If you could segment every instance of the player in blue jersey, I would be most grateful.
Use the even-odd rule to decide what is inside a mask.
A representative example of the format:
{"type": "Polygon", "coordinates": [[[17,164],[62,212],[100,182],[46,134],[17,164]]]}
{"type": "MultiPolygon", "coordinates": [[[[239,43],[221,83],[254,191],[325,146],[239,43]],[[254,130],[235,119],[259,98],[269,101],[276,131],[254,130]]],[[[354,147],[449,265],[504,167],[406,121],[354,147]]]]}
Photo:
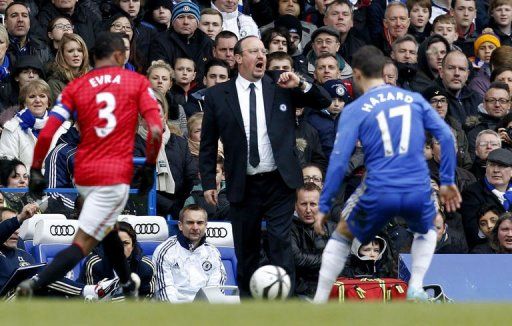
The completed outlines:
{"type": "Polygon", "coordinates": [[[440,174],[441,178],[440,197],[447,211],[455,211],[460,205],[461,197],[454,180],[456,155],[453,137],[447,125],[424,99],[418,94],[385,84],[381,73],[386,61],[381,51],[373,46],[364,46],[354,54],[352,65],[355,86],[363,95],[343,109],[320,201],[320,208],[315,223],[315,229],[319,234],[323,232],[321,227],[344,178],[349,160],[357,140],[362,144],[367,172],[365,179],[346,203],[336,230],[332,235],[323,253],[318,285],[314,302],[322,303],[327,301],[333,283],[344,267],[354,236],[363,244],[371,240],[393,216],[401,216],[407,220],[409,228],[415,233],[411,251],[413,262],[407,298],[424,302],[428,297],[422,287],[424,276],[430,264],[436,244],[436,234],[433,223],[436,214],[431,192],[429,171],[423,153],[426,129],[441,143],[442,151],[440,174]]]}

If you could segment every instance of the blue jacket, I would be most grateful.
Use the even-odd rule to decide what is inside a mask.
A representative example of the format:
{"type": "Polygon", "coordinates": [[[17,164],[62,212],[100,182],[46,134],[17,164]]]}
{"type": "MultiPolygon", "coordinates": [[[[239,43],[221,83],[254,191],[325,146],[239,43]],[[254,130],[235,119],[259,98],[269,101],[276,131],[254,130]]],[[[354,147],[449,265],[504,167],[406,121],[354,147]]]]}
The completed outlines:
{"type": "Polygon", "coordinates": [[[314,127],[318,132],[319,139],[322,146],[322,150],[326,158],[329,158],[332,151],[337,131],[339,118],[342,114],[338,114],[335,118],[325,109],[320,111],[312,110],[308,117],[308,121],[310,125],[314,127]]]}
{"type": "Polygon", "coordinates": [[[24,250],[4,246],[4,242],[21,226],[16,216],[0,223],[0,289],[4,286],[14,271],[20,267],[27,266],[34,264],[35,262],[34,258],[24,250]]]}

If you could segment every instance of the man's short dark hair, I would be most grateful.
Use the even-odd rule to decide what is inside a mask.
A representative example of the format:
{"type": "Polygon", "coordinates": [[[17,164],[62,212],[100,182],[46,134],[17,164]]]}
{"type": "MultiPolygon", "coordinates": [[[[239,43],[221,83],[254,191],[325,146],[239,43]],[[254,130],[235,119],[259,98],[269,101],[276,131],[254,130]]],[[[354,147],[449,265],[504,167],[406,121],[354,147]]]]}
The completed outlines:
{"type": "Polygon", "coordinates": [[[17,213],[14,209],[7,207],[0,207],[0,221],[3,221],[2,216],[4,212],[10,212],[16,215],[17,213]]]}
{"type": "Polygon", "coordinates": [[[382,72],[384,67],[386,63],[386,58],[380,49],[372,45],[367,45],[360,48],[354,53],[352,61],[352,69],[358,69],[362,73],[364,77],[369,78],[382,78],[382,72]]]}
{"type": "Polygon", "coordinates": [[[334,0],[334,1],[328,4],[325,9],[324,15],[327,15],[330,7],[334,5],[346,5],[349,7],[351,15],[353,15],[353,12],[354,8],[351,2],[347,0],[334,0]]]}
{"type": "Polygon", "coordinates": [[[418,43],[414,36],[410,35],[411,34],[406,34],[406,35],[399,37],[392,43],[392,48],[394,52],[396,48],[399,44],[406,42],[411,42],[415,44],[417,50],[418,48],[418,43]]]}
{"type": "Polygon", "coordinates": [[[125,52],[126,50],[124,41],[122,35],[119,33],[105,32],[101,32],[96,38],[95,44],[92,50],[93,56],[95,60],[99,60],[107,58],[111,56],[114,52],[118,51],[125,52]]]}
{"type": "Polygon", "coordinates": [[[208,216],[206,210],[197,204],[192,204],[182,208],[179,214],[179,221],[183,224],[184,216],[188,211],[199,211],[203,213],[205,217],[205,220],[207,220],[208,216]]]}
{"type": "Polygon", "coordinates": [[[227,30],[223,30],[216,35],[214,42],[214,47],[217,47],[219,42],[219,39],[224,39],[235,38],[238,42],[238,38],[237,35],[232,32],[227,30]]]}
{"type": "Polygon", "coordinates": [[[287,60],[290,62],[290,66],[293,67],[293,59],[290,55],[285,52],[281,51],[276,51],[267,55],[267,69],[269,66],[271,61],[274,60],[287,60]]]}
{"type": "Polygon", "coordinates": [[[510,94],[510,90],[508,84],[498,81],[496,81],[491,83],[486,92],[486,93],[491,89],[501,89],[506,91],[506,92],[510,94]]]}
{"type": "Polygon", "coordinates": [[[301,186],[297,188],[296,192],[297,196],[297,201],[298,199],[298,195],[300,191],[317,191],[320,193],[321,193],[322,189],[315,184],[316,183],[310,182],[306,182],[301,186]]]}
{"type": "MultiPolygon", "coordinates": [[[[451,0],[450,8],[453,9],[455,9],[455,7],[457,0],[451,0]]],[[[476,0],[463,0],[466,1],[473,1],[475,5],[476,8],[476,0]]]]}
{"type": "Polygon", "coordinates": [[[259,39],[257,36],[251,35],[238,40],[234,47],[234,54],[236,54],[241,55],[243,51],[242,47],[242,43],[247,39],[251,38],[255,38],[259,40],[259,39]]]}
{"type": "Polygon", "coordinates": [[[30,12],[29,6],[24,2],[18,1],[13,1],[6,7],[5,12],[5,16],[7,16],[8,11],[11,7],[15,5],[19,5],[23,6],[30,12]]]}
{"type": "Polygon", "coordinates": [[[230,71],[229,64],[225,61],[217,58],[213,58],[206,62],[205,67],[205,76],[206,76],[211,67],[218,66],[226,68],[229,76],[230,71]]]}

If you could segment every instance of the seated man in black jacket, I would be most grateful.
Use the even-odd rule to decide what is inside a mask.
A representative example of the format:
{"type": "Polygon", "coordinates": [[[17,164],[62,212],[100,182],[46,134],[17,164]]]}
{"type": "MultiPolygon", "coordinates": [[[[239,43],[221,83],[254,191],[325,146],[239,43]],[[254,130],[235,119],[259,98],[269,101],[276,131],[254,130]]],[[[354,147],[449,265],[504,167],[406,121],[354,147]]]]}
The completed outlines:
{"type": "Polygon", "coordinates": [[[292,251],[294,259],[296,271],[296,283],[295,294],[300,296],[313,297],[316,290],[322,255],[323,250],[336,225],[330,221],[324,225],[326,234],[322,236],[316,234],[313,227],[318,207],[320,192],[320,188],[313,183],[309,182],[297,189],[297,199],[295,205],[296,216],[293,220],[291,232],[292,238],[292,251]]]}

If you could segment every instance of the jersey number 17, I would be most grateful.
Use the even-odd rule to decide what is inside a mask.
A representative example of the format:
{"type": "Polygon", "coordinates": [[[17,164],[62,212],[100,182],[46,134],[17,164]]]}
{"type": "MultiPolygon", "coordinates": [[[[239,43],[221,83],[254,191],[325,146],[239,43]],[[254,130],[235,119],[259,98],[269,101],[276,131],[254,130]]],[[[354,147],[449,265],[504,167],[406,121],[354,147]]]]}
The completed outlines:
{"type": "MultiPolygon", "coordinates": [[[[409,146],[411,127],[411,110],[410,105],[402,105],[389,109],[389,117],[390,119],[398,117],[402,117],[402,128],[401,132],[399,145],[398,154],[403,154],[408,152],[409,146]]],[[[381,134],[382,141],[385,154],[386,157],[393,156],[394,154],[393,144],[389,130],[389,125],[384,111],[380,111],[376,116],[381,134]]]]}

